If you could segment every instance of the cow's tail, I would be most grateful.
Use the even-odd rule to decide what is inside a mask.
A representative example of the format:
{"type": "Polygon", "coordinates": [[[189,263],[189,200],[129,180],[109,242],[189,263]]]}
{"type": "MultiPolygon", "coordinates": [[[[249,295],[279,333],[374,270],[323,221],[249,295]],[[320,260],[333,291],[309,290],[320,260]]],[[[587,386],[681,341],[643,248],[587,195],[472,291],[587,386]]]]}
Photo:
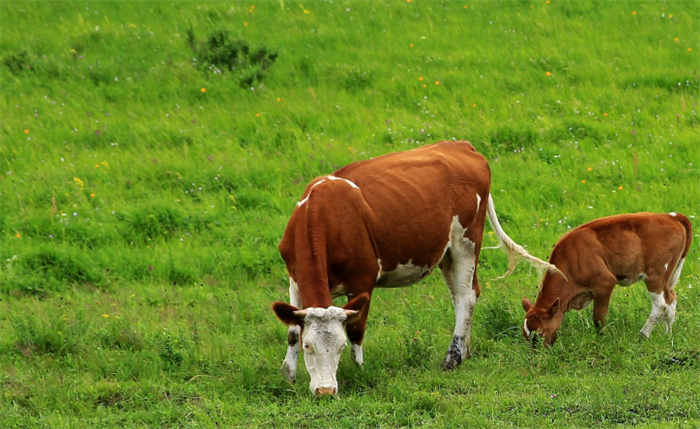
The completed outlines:
{"type": "Polygon", "coordinates": [[[497,217],[492,197],[489,193],[487,211],[488,219],[499,241],[499,247],[507,253],[508,257],[508,269],[506,273],[498,278],[504,278],[510,275],[514,270],[520,260],[524,259],[540,270],[545,270],[552,273],[556,272],[564,275],[556,266],[538,258],[530,254],[520,245],[514,242],[505,232],[501,226],[497,217]]]}

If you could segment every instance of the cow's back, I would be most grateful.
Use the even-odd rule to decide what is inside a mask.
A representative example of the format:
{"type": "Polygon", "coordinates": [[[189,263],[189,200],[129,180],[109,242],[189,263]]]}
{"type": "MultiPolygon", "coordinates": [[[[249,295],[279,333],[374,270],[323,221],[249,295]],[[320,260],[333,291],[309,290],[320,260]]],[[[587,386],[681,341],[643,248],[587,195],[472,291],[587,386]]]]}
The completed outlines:
{"type": "Polygon", "coordinates": [[[308,185],[290,220],[280,245],[280,251],[292,278],[298,277],[300,268],[306,269],[321,255],[328,272],[321,276],[321,266],[314,267],[315,274],[306,280],[331,285],[342,283],[353,273],[370,272],[375,277],[380,269],[391,269],[397,265],[409,262],[416,265],[434,266],[443,255],[448,241],[451,224],[456,216],[466,229],[479,218],[482,226],[489,195],[490,175],[487,161],[467,142],[441,142],[408,151],[393,153],[347,165],[328,176],[317,178],[308,185]]]}

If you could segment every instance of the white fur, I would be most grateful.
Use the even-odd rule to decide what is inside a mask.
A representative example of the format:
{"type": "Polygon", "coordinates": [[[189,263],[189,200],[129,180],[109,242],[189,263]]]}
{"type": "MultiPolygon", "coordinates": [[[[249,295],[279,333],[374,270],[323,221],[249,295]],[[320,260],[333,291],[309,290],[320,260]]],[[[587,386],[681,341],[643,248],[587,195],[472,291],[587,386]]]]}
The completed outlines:
{"type": "Polygon", "coordinates": [[[386,272],[380,272],[378,276],[377,285],[380,287],[402,287],[412,285],[431,272],[433,267],[425,266],[418,266],[413,264],[412,260],[410,260],[405,264],[398,264],[394,270],[386,272]]]}
{"type": "Polygon", "coordinates": [[[641,334],[648,338],[653,330],[657,322],[663,318],[667,307],[663,294],[659,294],[651,292],[648,292],[652,302],[652,308],[651,313],[646,323],[642,329],[641,334]]]}
{"type": "Polygon", "coordinates": [[[331,389],[336,393],[338,386],[336,375],[342,351],[347,342],[344,323],[347,317],[343,308],[333,306],[326,308],[305,308],[304,328],[301,340],[306,367],[310,376],[310,390],[315,393],[319,389],[331,389]]]}
{"type": "Polygon", "coordinates": [[[455,315],[455,327],[453,337],[453,341],[460,338],[464,339],[461,345],[461,354],[463,359],[469,354],[472,317],[477,298],[473,288],[473,281],[476,265],[476,244],[465,237],[466,229],[460,224],[458,216],[454,216],[451,226],[449,240],[452,263],[450,267],[443,268],[442,273],[451,293],[455,315]]]}
{"type": "Polygon", "coordinates": [[[356,344],[352,344],[351,347],[351,355],[356,364],[363,368],[363,350],[361,345],[356,344]]]}
{"type": "MultiPolygon", "coordinates": [[[[299,340],[295,345],[289,345],[281,369],[284,376],[291,382],[295,381],[296,376],[298,356],[300,349],[300,327],[296,325],[288,327],[288,337],[292,335],[296,336],[299,340]]],[[[297,283],[290,277],[289,280],[290,287],[289,285],[290,304],[298,308],[301,308],[301,301],[297,283]]]]}
{"type": "Polygon", "coordinates": [[[295,206],[300,207],[307,202],[310,196],[313,189],[317,186],[323,183],[327,180],[335,181],[339,180],[345,182],[355,189],[359,189],[359,187],[353,182],[347,179],[341,178],[331,175],[330,175],[325,178],[327,179],[322,179],[315,183],[309,190],[308,194],[301,200],[295,206]]]}
{"type": "Polygon", "coordinates": [[[528,329],[527,324],[527,319],[525,319],[524,322],[523,328],[525,333],[526,333],[527,338],[529,339],[530,335],[531,335],[531,331],[528,329]]]}
{"type": "Polygon", "coordinates": [[[339,180],[343,181],[350,185],[352,187],[356,189],[359,189],[359,187],[353,182],[347,179],[338,177],[332,175],[328,175],[327,178],[332,181],[339,180]]]}

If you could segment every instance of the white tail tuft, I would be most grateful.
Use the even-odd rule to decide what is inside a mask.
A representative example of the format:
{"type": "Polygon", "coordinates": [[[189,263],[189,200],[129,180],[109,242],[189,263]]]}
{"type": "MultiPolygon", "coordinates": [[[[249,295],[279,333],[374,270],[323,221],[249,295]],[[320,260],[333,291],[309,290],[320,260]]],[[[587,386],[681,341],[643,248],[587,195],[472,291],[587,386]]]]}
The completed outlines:
{"type": "Polygon", "coordinates": [[[530,254],[520,245],[516,243],[505,233],[498,220],[492,197],[489,193],[488,202],[488,218],[499,242],[499,247],[507,253],[508,257],[508,269],[506,273],[498,278],[501,279],[509,276],[514,270],[521,259],[525,259],[538,269],[550,272],[556,272],[561,274],[565,277],[563,273],[554,265],[538,258],[530,254]]]}

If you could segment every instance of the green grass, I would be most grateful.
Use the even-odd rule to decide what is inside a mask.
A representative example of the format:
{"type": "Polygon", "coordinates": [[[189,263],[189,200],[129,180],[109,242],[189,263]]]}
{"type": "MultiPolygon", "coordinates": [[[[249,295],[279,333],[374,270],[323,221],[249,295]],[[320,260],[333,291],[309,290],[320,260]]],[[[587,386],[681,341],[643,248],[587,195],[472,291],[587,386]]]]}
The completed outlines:
{"type": "Polygon", "coordinates": [[[451,374],[438,369],[451,338],[454,318],[448,292],[437,274],[411,289],[375,291],[365,346],[365,369],[359,371],[344,354],[339,369],[340,397],[319,399],[312,397],[302,362],[296,385],[287,384],[278,370],[286,349],[286,330],[270,310],[270,302],[287,299],[287,279],[276,248],[291,211],[309,179],[351,162],[444,139],[468,139],[491,161],[492,191],[502,224],[511,237],[542,258],[568,229],[600,216],[641,210],[686,213],[699,231],[698,67],[700,6],[688,1],[396,1],[140,2],[0,2],[0,413],[0,428],[153,427],[695,427],[700,425],[700,266],[695,242],[679,282],[678,318],[671,338],[659,326],[647,342],[637,338],[651,308],[643,284],[615,290],[605,334],[595,336],[590,309],[567,314],[557,346],[534,352],[520,339],[521,296],[536,297],[538,274],[523,264],[508,280],[493,280],[507,269],[503,252],[483,251],[479,271],[483,290],[474,318],[473,357],[451,374]]]}

